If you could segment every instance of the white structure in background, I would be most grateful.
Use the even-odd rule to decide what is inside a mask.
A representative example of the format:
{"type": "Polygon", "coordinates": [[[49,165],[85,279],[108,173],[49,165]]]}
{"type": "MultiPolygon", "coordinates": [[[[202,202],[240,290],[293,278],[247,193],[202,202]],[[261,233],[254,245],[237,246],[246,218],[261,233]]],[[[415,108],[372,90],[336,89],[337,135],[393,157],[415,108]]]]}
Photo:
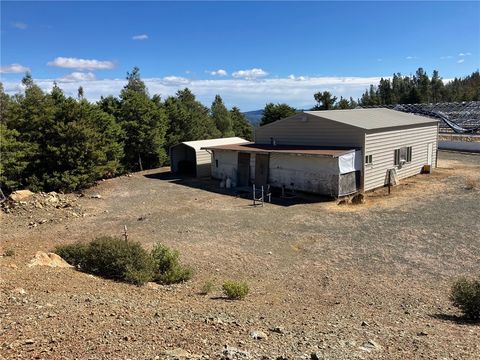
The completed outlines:
{"type": "Polygon", "coordinates": [[[211,167],[211,157],[210,153],[201,149],[204,147],[220,145],[248,143],[247,140],[237,137],[232,137],[228,138],[223,138],[183,142],[170,147],[170,156],[171,172],[198,177],[207,177],[211,175],[210,171],[211,167]]]}

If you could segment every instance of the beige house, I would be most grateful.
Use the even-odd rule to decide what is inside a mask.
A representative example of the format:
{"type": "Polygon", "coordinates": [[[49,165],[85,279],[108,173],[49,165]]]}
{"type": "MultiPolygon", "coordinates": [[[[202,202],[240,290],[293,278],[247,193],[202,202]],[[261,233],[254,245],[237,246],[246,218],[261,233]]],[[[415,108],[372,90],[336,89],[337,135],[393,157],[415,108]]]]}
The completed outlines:
{"type": "Polygon", "coordinates": [[[420,173],[425,165],[436,166],[438,124],[437,120],[387,109],[356,109],[352,110],[306,111],[261,127],[255,131],[255,144],[212,146],[207,148],[212,154],[212,177],[220,179],[229,177],[236,186],[243,186],[251,183],[265,184],[327,195],[340,196],[384,186],[393,169],[397,179],[402,179],[420,173]]]}

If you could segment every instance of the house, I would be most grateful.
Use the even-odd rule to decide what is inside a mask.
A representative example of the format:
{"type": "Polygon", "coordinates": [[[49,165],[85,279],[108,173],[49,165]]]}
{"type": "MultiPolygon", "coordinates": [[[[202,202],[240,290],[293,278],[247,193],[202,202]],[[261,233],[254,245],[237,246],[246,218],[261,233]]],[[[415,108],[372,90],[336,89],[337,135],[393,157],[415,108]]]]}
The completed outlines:
{"type": "Polygon", "coordinates": [[[258,185],[267,184],[277,187],[334,196],[341,196],[374,189],[386,185],[393,173],[397,180],[421,173],[425,165],[436,166],[437,148],[438,120],[393,110],[380,109],[365,109],[318,111],[306,111],[258,128],[255,133],[255,143],[241,144],[229,144],[203,147],[212,153],[211,172],[213,178],[222,179],[229,177],[234,185],[243,186],[253,183],[258,185]]]}
{"type": "Polygon", "coordinates": [[[230,137],[228,138],[210,139],[206,140],[192,141],[188,141],[177,144],[170,147],[170,156],[171,172],[198,177],[207,177],[211,175],[211,154],[205,150],[202,150],[202,147],[231,144],[249,143],[247,140],[237,137],[230,137]]]}

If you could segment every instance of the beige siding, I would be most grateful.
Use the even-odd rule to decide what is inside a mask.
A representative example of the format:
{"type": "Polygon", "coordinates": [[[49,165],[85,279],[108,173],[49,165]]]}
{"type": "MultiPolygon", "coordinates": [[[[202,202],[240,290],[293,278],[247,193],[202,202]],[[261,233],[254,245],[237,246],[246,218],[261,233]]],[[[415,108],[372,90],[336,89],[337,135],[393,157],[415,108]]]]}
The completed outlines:
{"type": "Polygon", "coordinates": [[[255,142],[261,144],[270,144],[272,136],[278,145],[295,145],[314,146],[359,147],[363,147],[364,130],[315,116],[304,114],[298,114],[298,115],[269,124],[256,129],[255,134],[255,142]]]}
{"type": "Polygon", "coordinates": [[[436,165],[437,137],[437,133],[438,129],[437,125],[430,125],[406,129],[367,133],[365,137],[365,146],[364,155],[372,155],[373,161],[373,165],[365,165],[364,178],[364,190],[370,190],[385,185],[386,175],[388,169],[396,168],[397,173],[400,179],[415,175],[420,173],[423,166],[428,162],[427,158],[428,144],[431,143],[433,148],[432,155],[432,166],[436,165]],[[412,162],[403,165],[401,169],[394,165],[394,150],[398,148],[412,146],[412,162]]]}
{"type": "Polygon", "coordinates": [[[211,172],[211,156],[209,152],[205,150],[197,150],[196,153],[196,163],[197,177],[207,177],[211,175],[210,170],[211,172]]]}

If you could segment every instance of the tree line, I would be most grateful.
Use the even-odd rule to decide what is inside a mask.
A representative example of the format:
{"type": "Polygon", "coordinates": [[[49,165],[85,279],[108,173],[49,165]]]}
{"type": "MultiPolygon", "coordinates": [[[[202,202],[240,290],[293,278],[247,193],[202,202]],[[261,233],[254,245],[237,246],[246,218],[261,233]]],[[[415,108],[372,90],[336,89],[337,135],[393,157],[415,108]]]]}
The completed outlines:
{"type": "Polygon", "coordinates": [[[55,82],[51,92],[43,92],[28,73],[23,79],[24,93],[11,96],[5,93],[0,82],[0,161],[0,186],[6,193],[23,187],[36,191],[43,190],[73,191],[93,185],[99,178],[112,177],[125,172],[157,167],[168,163],[168,150],[170,146],[183,141],[235,136],[252,140],[252,127],[237,107],[228,110],[219,94],[215,98],[210,109],[201,104],[187,87],[164,100],[158,95],[150,96],[137,67],[127,74],[127,82],[118,97],[112,96],[102,97],[96,104],[84,99],[84,89],[79,87],[77,98],[67,97],[55,82]]]}
{"type": "MultiPolygon", "coordinates": [[[[311,110],[323,110],[352,109],[358,106],[363,107],[402,104],[436,103],[443,102],[480,101],[480,74],[478,70],[463,78],[456,78],[445,84],[438,71],[434,70],[430,78],[423,68],[419,68],[412,76],[403,76],[399,73],[393,74],[393,78],[381,78],[377,85],[370,85],[358,100],[354,100],[351,96],[348,100],[342,97],[338,98],[328,91],[318,92],[313,95],[316,104],[311,110]]],[[[268,103],[264,109],[261,126],[269,123],[295,114],[298,110],[286,104],[278,104],[268,103]]]]}

